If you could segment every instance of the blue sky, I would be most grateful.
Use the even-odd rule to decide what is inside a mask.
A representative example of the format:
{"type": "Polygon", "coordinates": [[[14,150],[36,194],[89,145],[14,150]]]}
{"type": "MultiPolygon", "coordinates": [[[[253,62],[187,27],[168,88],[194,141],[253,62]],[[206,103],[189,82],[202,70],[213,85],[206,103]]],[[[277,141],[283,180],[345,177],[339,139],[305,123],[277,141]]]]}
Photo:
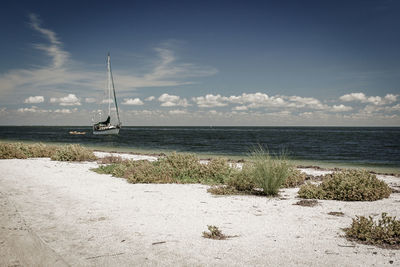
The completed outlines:
{"type": "Polygon", "coordinates": [[[118,99],[123,125],[287,125],[400,126],[400,2],[396,1],[111,1],[3,1],[0,13],[0,25],[2,58],[0,62],[0,125],[90,125],[93,116],[101,106],[105,82],[105,58],[108,50],[111,54],[118,99]]]}

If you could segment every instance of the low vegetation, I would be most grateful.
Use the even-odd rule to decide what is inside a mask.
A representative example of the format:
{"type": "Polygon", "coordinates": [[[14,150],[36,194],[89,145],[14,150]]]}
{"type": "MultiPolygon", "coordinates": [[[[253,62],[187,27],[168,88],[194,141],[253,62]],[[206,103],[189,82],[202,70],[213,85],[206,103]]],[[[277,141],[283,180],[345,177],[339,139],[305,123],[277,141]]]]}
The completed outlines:
{"type": "Polygon", "coordinates": [[[126,178],[130,183],[191,183],[214,184],[223,184],[236,171],[230,167],[226,159],[218,158],[210,160],[207,165],[200,163],[200,159],[196,156],[192,154],[182,154],[172,153],[172,154],[159,159],[158,161],[150,162],[146,160],[134,161],[124,161],[120,163],[102,166],[94,170],[99,173],[113,174],[113,176],[126,178]]]}
{"type": "Polygon", "coordinates": [[[11,143],[0,143],[0,159],[14,159],[12,158],[20,159],[33,158],[48,157],[53,160],[66,161],[84,161],[95,160],[96,158],[92,151],[85,148],[79,145],[68,145],[62,146],[46,145],[41,143],[37,144],[11,143]]]}
{"type": "Polygon", "coordinates": [[[97,159],[96,157],[91,150],[76,144],[71,144],[73,145],[68,145],[62,146],[57,148],[51,156],[52,161],[53,160],[62,161],[92,161],[97,159]]]}
{"type": "Polygon", "coordinates": [[[313,199],[328,199],[333,200],[356,201],[373,201],[389,197],[391,190],[389,186],[384,182],[378,179],[375,175],[363,170],[346,170],[344,171],[336,172],[324,179],[322,183],[318,185],[308,183],[302,186],[301,187],[298,193],[301,198],[313,199]]]}
{"type": "Polygon", "coordinates": [[[387,215],[387,213],[382,213],[381,217],[378,221],[374,221],[372,217],[367,218],[363,216],[356,216],[355,220],[354,218],[350,227],[345,229],[344,230],[348,239],[358,241],[366,244],[375,245],[382,247],[389,248],[395,248],[400,249],[400,220],[396,220],[396,217],[392,217],[387,215]]]}
{"type": "Polygon", "coordinates": [[[33,158],[46,157],[50,157],[54,153],[55,147],[50,145],[45,145],[41,143],[37,144],[10,143],[0,143],[0,159],[15,159],[13,158],[20,159],[33,158]]]}
{"type": "Polygon", "coordinates": [[[208,227],[209,232],[204,231],[203,233],[203,237],[206,238],[219,240],[223,240],[227,238],[227,236],[226,236],[221,232],[217,226],[210,225],[206,226],[208,227]]]}

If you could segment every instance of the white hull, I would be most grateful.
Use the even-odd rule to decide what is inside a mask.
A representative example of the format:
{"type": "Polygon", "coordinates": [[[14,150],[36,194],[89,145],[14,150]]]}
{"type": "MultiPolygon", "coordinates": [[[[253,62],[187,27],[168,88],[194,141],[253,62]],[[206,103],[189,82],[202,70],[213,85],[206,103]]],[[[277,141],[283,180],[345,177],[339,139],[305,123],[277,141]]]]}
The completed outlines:
{"type": "Polygon", "coordinates": [[[93,134],[96,135],[118,135],[119,133],[120,128],[111,128],[113,129],[97,130],[93,130],[93,134]]]}

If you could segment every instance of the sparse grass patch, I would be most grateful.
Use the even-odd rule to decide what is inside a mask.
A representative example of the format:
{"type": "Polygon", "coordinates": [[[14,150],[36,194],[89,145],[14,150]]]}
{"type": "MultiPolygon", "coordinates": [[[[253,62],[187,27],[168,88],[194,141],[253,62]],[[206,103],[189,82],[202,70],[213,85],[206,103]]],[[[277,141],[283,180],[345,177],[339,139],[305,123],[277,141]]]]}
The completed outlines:
{"type": "Polygon", "coordinates": [[[296,205],[308,207],[313,207],[317,205],[318,203],[318,201],[314,199],[310,200],[306,199],[308,200],[301,200],[297,202],[294,204],[292,205],[296,205]]]}
{"type": "Polygon", "coordinates": [[[92,161],[97,159],[96,157],[91,150],[76,144],[71,144],[73,145],[67,145],[59,147],[55,150],[54,154],[52,154],[51,158],[52,160],[63,161],[92,161]]]}
{"type": "Polygon", "coordinates": [[[400,220],[396,220],[396,217],[392,217],[387,215],[387,213],[382,213],[380,218],[376,223],[371,216],[367,218],[363,216],[356,216],[355,220],[354,218],[350,227],[345,229],[344,230],[348,239],[358,241],[362,243],[368,244],[375,245],[386,248],[393,248],[400,249],[400,220]]]}
{"type": "Polygon", "coordinates": [[[215,195],[230,195],[243,194],[243,191],[239,191],[233,187],[224,185],[215,185],[217,186],[213,186],[207,189],[207,193],[208,192],[215,195]]]}
{"type": "Polygon", "coordinates": [[[329,212],[328,215],[336,216],[340,217],[344,216],[344,213],[343,212],[339,212],[333,211],[334,212],[329,212]]]}
{"type": "Polygon", "coordinates": [[[336,172],[326,179],[319,185],[309,184],[302,185],[298,193],[300,197],[305,198],[325,199],[351,201],[373,201],[389,197],[391,190],[389,186],[385,182],[378,179],[375,175],[363,170],[346,170],[344,171],[336,172]]]}
{"type": "Polygon", "coordinates": [[[120,163],[124,160],[119,156],[109,156],[101,158],[100,158],[96,161],[100,164],[109,164],[120,163]]]}
{"type": "Polygon", "coordinates": [[[221,232],[217,226],[210,225],[206,226],[208,227],[209,232],[204,231],[202,234],[204,238],[214,239],[219,240],[223,240],[227,238],[227,236],[226,236],[221,232]]]}

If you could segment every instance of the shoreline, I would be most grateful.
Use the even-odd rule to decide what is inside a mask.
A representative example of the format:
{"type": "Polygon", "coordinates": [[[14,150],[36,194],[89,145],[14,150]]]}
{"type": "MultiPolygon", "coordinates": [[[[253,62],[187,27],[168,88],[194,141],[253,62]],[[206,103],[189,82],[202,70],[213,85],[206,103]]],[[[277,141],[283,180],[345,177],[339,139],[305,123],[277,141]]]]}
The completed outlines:
{"type": "MultiPolygon", "coordinates": [[[[95,173],[89,169],[99,166],[98,162],[66,162],[52,161],[46,158],[0,160],[0,189],[3,207],[14,206],[17,212],[3,208],[3,214],[0,218],[0,232],[2,236],[10,236],[0,246],[0,265],[16,264],[15,257],[24,257],[17,253],[26,249],[58,262],[74,266],[130,266],[134,265],[195,266],[213,265],[220,266],[263,266],[267,263],[271,265],[320,266],[324,265],[347,266],[392,266],[400,263],[400,251],[355,243],[344,238],[342,228],[348,227],[355,215],[374,216],[386,211],[389,215],[400,217],[398,206],[400,194],[395,192],[388,198],[371,202],[349,202],[330,200],[318,200],[318,205],[311,207],[296,206],[298,188],[282,189],[279,197],[265,197],[246,195],[214,196],[207,192],[208,185],[194,184],[131,184],[123,179],[95,173]],[[202,237],[202,232],[207,230],[207,225],[217,225],[224,234],[235,237],[224,240],[210,240],[202,237]],[[43,241],[41,247],[32,247],[31,239],[35,236],[43,241]],[[14,221],[24,221],[22,228],[14,225],[14,221]],[[329,212],[342,212],[344,216],[332,216],[329,212]],[[11,239],[16,235],[22,235],[30,238],[11,239]],[[5,252],[17,248],[12,257],[5,252]]],[[[394,186],[400,186],[400,179],[379,174],[379,178],[394,186]]],[[[318,175],[326,171],[311,169],[303,169],[308,174],[318,175]]],[[[35,265],[36,258],[24,265],[35,265]]]]}
{"type": "MultiPolygon", "coordinates": [[[[390,166],[385,165],[367,164],[325,161],[289,159],[287,160],[293,165],[299,167],[308,167],[328,170],[345,169],[365,169],[373,173],[400,176],[400,167],[390,166]]],[[[112,153],[117,153],[148,156],[161,156],[175,152],[185,154],[194,154],[202,160],[206,160],[219,157],[226,158],[231,162],[243,162],[248,160],[249,156],[230,155],[218,154],[197,153],[189,152],[183,152],[171,150],[151,149],[147,150],[143,149],[127,148],[116,147],[98,146],[89,145],[78,143],[76,143],[94,151],[112,153]]],[[[65,145],[71,143],[48,142],[4,140],[0,140],[0,143],[19,143],[30,144],[41,143],[49,145],[65,145]]]]}

